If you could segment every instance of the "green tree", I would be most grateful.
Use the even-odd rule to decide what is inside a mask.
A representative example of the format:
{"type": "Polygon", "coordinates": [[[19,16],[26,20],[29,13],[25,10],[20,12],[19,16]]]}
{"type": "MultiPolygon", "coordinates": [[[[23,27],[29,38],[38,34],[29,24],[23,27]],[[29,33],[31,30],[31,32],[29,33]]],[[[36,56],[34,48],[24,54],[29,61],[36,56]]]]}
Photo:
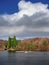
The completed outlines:
{"type": "Polygon", "coordinates": [[[13,45],[15,48],[17,43],[16,40],[16,36],[14,36],[13,41],[14,41],[13,45]]]}
{"type": "Polygon", "coordinates": [[[7,49],[8,48],[12,47],[11,46],[11,38],[9,36],[8,41],[7,49]]]}
{"type": "Polygon", "coordinates": [[[17,40],[15,35],[13,39],[14,41],[14,46],[15,48],[17,44],[18,45],[19,42],[20,44],[20,40],[17,40]]]}
{"type": "Polygon", "coordinates": [[[44,46],[46,46],[46,40],[44,40],[43,43],[44,46]]]}
{"type": "Polygon", "coordinates": [[[14,45],[14,38],[11,38],[11,46],[13,49],[14,45]]]}
{"type": "Polygon", "coordinates": [[[30,44],[32,43],[28,44],[27,48],[29,49],[27,50],[34,50],[35,47],[34,44],[30,44]]]}
{"type": "Polygon", "coordinates": [[[11,48],[12,46],[12,48],[16,48],[16,45],[21,41],[17,40],[16,41],[16,36],[15,36],[12,38],[9,37],[8,39],[8,43],[7,48],[11,48]]]}
{"type": "Polygon", "coordinates": [[[43,42],[43,49],[45,52],[46,49],[46,47],[47,43],[46,45],[47,41],[45,39],[43,42]]]}

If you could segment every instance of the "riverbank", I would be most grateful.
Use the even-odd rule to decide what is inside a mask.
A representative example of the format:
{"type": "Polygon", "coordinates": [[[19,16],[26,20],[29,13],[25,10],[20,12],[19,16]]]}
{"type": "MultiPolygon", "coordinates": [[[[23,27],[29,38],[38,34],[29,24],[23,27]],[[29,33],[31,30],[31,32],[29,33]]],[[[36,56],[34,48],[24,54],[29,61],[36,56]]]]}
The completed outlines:
{"type": "MultiPolygon", "coordinates": [[[[19,51],[49,51],[49,38],[30,38],[32,39],[28,39],[20,40],[21,41],[17,44],[16,45],[15,47],[10,46],[13,48],[8,48],[7,45],[8,45],[8,41],[2,40],[0,42],[0,51],[3,50],[7,50],[14,51],[12,50],[19,51]]],[[[13,44],[14,46],[14,43],[13,44]]]]}

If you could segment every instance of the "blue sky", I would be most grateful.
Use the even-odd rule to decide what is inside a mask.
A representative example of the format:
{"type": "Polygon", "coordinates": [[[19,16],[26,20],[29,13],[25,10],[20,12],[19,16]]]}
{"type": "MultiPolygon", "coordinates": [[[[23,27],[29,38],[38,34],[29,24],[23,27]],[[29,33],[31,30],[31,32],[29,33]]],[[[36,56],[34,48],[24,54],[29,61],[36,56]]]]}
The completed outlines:
{"type": "MultiPolygon", "coordinates": [[[[18,5],[17,5],[20,0],[0,0],[0,14],[9,13],[7,14],[12,14],[19,11],[18,9],[18,5]]],[[[49,0],[24,0],[26,1],[30,1],[34,3],[39,2],[43,2],[41,3],[48,4],[49,6],[49,0]]]]}
{"type": "Polygon", "coordinates": [[[13,35],[17,36],[17,39],[23,39],[27,38],[31,37],[29,38],[36,37],[49,37],[49,0],[0,0],[0,31],[1,29],[0,34],[0,39],[7,39],[9,35],[10,36],[15,36],[13,35]]]}

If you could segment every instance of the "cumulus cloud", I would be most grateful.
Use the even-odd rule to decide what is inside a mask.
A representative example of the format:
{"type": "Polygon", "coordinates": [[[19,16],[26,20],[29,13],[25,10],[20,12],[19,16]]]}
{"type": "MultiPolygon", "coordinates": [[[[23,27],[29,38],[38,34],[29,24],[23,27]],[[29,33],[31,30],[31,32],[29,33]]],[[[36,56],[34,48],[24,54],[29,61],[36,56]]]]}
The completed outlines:
{"type": "Polygon", "coordinates": [[[16,12],[13,14],[8,15],[10,14],[6,14],[0,15],[0,36],[13,36],[14,35],[22,37],[35,36],[48,36],[49,30],[49,13],[48,4],[44,4],[40,2],[36,3],[33,3],[29,1],[27,3],[25,0],[21,0],[18,4],[19,13],[18,11],[18,13],[16,12]]]}

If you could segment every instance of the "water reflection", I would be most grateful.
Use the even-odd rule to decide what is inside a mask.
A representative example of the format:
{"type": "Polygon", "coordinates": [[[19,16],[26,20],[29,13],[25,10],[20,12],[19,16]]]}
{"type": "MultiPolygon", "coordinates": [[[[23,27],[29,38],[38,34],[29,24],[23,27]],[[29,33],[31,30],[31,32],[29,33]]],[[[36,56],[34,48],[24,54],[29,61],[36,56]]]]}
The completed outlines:
{"type": "Polygon", "coordinates": [[[0,65],[49,65],[49,52],[33,52],[35,51],[31,52],[28,52],[27,54],[23,52],[18,52],[12,53],[14,52],[10,53],[6,51],[0,51],[0,65]]]}

